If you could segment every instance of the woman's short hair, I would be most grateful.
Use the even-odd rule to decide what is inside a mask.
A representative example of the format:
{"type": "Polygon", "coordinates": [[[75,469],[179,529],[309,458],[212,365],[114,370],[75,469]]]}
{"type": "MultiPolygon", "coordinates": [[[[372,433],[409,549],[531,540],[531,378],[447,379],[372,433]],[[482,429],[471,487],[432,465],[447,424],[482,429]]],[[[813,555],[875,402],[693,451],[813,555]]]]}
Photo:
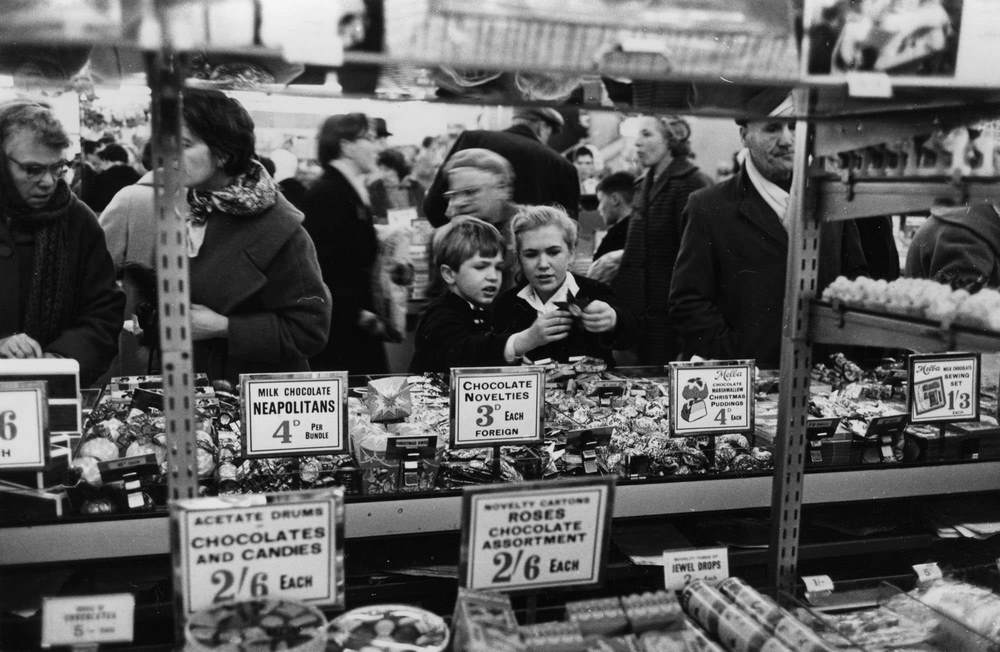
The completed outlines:
{"type": "Polygon", "coordinates": [[[482,148],[471,148],[458,151],[448,159],[444,166],[445,175],[455,169],[466,167],[485,171],[496,175],[503,184],[510,185],[514,182],[513,168],[507,159],[498,153],[482,148]]]}
{"type": "Polygon", "coordinates": [[[61,123],[55,116],[48,104],[33,101],[15,100],[0,105],[0,141],[5,142],[19,130],[30,130],[41,143],[50,148],[62,150],[67,148],[70,144],[70,140],[61,123]]]}
{"type": "Polygon", "coordinates": [[[376,157],[376,164],[394,170],[401,180],[410,173],[410,167],[406,162],[405,157],[402,152],[392,148],[388,148],[378,153],[376,157]]]}
{"type": "Polygon", "coordinates": [[[339,114],[328,117],[321,125],[318,136],[318,157],[321,165],[326,166],[330,161],[341,157],[341,149],[340,144],[341,140],[354,141],[366,134],[369,129],[369,120],[365,114],[356,112],[355,113],[339,114]]]}
{"type": "Polygon", "coordinates": [[[210,150],[224,162],[222,169],[227,174],[233,176],[249,171],[255,150],[255,128],[254,121],[244,107],[236,100],[219,91],[203,89],[184,89],[182,97],[182,114],[184,122],[193,133],[207,144],[210,150]]]}
{"type": "Polygon", "coordinates": [[[517,251],[520,252],[521,244],[519,234],[547,226],[555,226],[562,230],[568,249],[575,249],[578,233],[577,223],[569,217],[565,210],[559,207],[551,206],[527,206],[520,206],[511,221],[510,228],[513,235],[517,251]]]}
{"type": "Polygon", "coordinates": [[[660,131],[667,143],[668,149],[670,153],[673,157],[682,157],[689,156],[692,152],[690,141],[691,129],[689,123],[684,119],[678,116],[672,115],[664,115],[656,118],[660,131]]]}
{"type": "Polygon", "coordinates": [[[503,255],[504,247],[502,236],[494,226],[480,219],[469,216],[457,216],[448,223],[437,230],[432,239],[432,253],[435,271],[443,264],[456,271],[467,260],[477,255],[488,257],[503,255]]]}

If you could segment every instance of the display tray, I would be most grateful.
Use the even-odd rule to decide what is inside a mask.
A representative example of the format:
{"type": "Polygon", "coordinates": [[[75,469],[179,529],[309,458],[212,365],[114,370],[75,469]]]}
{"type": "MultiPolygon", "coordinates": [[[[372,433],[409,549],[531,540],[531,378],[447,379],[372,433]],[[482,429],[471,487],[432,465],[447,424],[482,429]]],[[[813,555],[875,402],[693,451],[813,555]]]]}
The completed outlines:
{"type": "Polygon", "coordinates": [[[878,312],[852,306],[838,305],[815,301],[811,303],[810,318],[810,340],[815,343],[875,347],[894,349],[902,348],[925,352],[952,351],[993,352],[1000,351],[1000,333],[983,329],[953,324],[944,324],[921,318],[892,313],[878,312]]]}

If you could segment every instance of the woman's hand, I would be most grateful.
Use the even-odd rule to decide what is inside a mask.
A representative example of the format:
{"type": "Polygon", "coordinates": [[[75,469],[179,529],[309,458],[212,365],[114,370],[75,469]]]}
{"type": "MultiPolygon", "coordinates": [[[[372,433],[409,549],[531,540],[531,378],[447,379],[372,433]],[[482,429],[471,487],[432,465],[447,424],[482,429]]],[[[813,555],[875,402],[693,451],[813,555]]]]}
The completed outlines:
{"type": "Polygon", "coordinates": [[[38,342],[25,333],[16,333],[0,340],[0,358],[40,358],[43,354],[41,347],[38,342]]]}
{"type": "Polygon", "coordinates": [[[191,304],[191,314],[192,340],[197,341],[208,339],[228,337],[228,318],[201,304],[191,304]]]}
{"type": "Polygon", "coordinates": [[[582,319],[583,327],[587,332],[596,333],[601,333],[613,331],[617,324],[617,314],[613,308],[605,302],[596,300],[589,303],[583,311],[582,319]]]}
{"type": "Polygon", "coordinates": [[[534,349],[545,345],[549,343],[561,340],[568,336],[572,323],[572,317],[567,311],[557,310],[552,312],[539,314],[533,324],[528,328],[516,334],[514,345],[516,354],[520,356],[534,349]]]}

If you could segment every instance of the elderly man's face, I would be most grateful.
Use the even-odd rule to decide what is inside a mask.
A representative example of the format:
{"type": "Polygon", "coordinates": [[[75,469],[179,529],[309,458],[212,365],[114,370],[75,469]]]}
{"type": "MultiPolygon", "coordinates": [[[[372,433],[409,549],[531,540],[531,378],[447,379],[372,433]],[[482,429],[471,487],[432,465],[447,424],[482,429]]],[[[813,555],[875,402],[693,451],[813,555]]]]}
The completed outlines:
{"type": "Polygon", "coordinates": [[[747,147],[755,165],[765,178],[780,186],[787,188],[791,181],[794,158],[794,125],[786,121],[754,121],[739,129],[743,144],[747,147]]]}
{"type": "Polygon", "coordinates": [[[492,223],[501,222],[504,207],[509,199],[509,187],[503,183],[499,176],[490,172],[470,167],[457,167],[448,173],[449,189],[445,194],[449,202],[447,211],[449,216],[462,215],[470,215],[492,223]]]}
{"type": "Polygon", "coordinates": [[[8,160],[8,169],[15,186],[21,198],[30,208],[42,208],[48,203],[56,189],[58,181],[65,169],[62,149],[50,147],[40,141],[35,133],[29,129],[18,129],[3,143],[4,151],[8,160]]]}

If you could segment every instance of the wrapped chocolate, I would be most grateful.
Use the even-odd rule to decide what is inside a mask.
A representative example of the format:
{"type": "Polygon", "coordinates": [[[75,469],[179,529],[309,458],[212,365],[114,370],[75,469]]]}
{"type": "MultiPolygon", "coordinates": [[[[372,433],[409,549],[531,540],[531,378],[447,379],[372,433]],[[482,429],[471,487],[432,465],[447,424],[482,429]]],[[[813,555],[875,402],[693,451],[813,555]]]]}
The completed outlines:
{"type": "Polygon", "coordinates": [[[401,421],[410,415],[412,411],[412,401],[408,379],[404,377],[397,377],[393,376],[373,380],[368,383],[364,403],[369,412],[369,417],[372,422],[379,423],[396,422],[401,421]]]}

